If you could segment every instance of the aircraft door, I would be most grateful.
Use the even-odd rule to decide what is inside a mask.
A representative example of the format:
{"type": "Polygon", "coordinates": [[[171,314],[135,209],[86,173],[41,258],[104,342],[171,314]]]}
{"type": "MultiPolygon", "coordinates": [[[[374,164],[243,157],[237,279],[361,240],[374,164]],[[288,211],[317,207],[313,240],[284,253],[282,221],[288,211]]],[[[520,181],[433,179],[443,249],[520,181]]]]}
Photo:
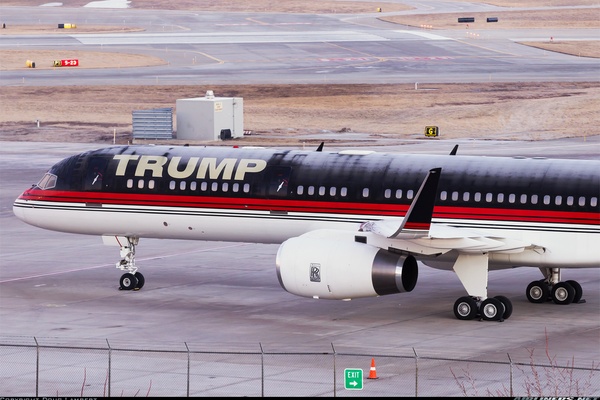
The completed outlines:
{"type": "Polygon", "coordinates": [[[105,181],[105,174],[108,163],[108,159],[101,157],[93,157],[89,159],[84,180],[84,191],[100,191],[108,184],[105,181]]]}
{"type": "Polygon", "coordinates": [[[291,167],[277,166],[273,166],[268,168],[267,173],[267,194],[269,198],[284,197],[288,195],[289,187],[289,181],[291,174],[291,167]]]}

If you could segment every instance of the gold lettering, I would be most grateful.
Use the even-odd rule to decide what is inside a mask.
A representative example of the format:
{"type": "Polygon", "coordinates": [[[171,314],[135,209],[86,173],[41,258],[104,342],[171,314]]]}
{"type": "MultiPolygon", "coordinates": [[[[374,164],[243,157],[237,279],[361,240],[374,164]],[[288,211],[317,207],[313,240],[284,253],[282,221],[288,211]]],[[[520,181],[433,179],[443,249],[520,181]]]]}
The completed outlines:
{"type": "Polygon", "coordinates": [[[234,180],[244,180],[246,173],[256,173],[261,171],[265,169],[267,164],[265,160],[255,159],[241,159],[237,168],[234,180]]]}
{"type": "Polygon", "coordinates": [[[203,158],[198,169],[197,176],[198,179],[206,179],[208,174],[208,179],[218,179],[222,173],[222,179],[230,180],[232,176],[234,167],[237,159],[231,158],[226,158],[221,161],[218,165],[216,164],[217,160],[216,158],[203,158]]]}
{"type": "Polygon", "coordinates": [[[139,161],[135,172],[135,176],[144,176],[146,170],[152,171],[152,177],[162,177],[163,167],[167,162],[169,158],[162,156],[141,156],[139,161]]]}
{"type": "Polygon", "coordinates": [[[129,161],[136,160],[140,157],[137,155],[115,155],[114,158],[115,159],[119,161],[116,170],[116,176],[124,176],[126,172],[127,165],[129,161]]]}
{"type": "Polygon", "coordinates": [[[169,163],[168,168],[168,175],[174,178],[183,179],[188,177],[192,175],[199,161],[199,157],[191,157],[188,161],[183,171],[179,171],[178,166],[180,163],[182,157],[178,156],[177,157],[173,157],[169,163]]]}
{"type": "Polygon", "coordinates": [[[125,176],[130,162],[138,161],[135,171],[135,176],[143,176],[150,170],[152,177],[162,178],[166,164],[167,166],[167,175],[173,178],[180,179],[184,179],[192,176],[197,167],[196,177],[199,179],[218,179],[243,181],[247,173],[257,173],[262,171],[266,168],[267,164],[266,160],[256,159],[244,159],[226,158],[218,162],[216,158],[206,158],[192,157],[183,165],[181,156],[175,156],[170,159],[164,156],[136,155],[113,155],[113,157],[118,162],[116,170],[116,176],[125,176]]]}

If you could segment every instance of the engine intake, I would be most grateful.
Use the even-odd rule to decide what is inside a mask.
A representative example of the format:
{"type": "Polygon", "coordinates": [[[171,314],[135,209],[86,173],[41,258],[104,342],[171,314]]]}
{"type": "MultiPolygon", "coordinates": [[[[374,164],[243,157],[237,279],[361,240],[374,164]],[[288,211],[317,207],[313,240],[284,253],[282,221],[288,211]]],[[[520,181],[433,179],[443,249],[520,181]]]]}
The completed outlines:
{"type": "Polygon", "coordinates": [[[377,296],[412,291],[416,285],[418,274],[418,266],[415,257],[401,255],[363,243],[330,239],[300,236],[285,241],[279,248],[276,259],[278,279],[282,287],[288,292],[299,296],[326,299],[346,299],[377,296]]]}

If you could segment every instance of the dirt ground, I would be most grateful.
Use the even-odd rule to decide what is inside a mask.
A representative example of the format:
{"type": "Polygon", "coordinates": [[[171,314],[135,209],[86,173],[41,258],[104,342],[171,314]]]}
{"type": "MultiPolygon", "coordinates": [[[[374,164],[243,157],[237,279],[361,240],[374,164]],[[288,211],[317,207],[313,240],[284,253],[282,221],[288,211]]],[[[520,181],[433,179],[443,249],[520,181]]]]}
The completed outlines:
{"type": "MultiPolygon", "coordinates": [[[[0,140],[75,142],[109,142],[126,143],[131,141],[131,113],[135,110],[175,106],[176,99],[202,96],[209,89],[218,97],[244,97],[244,128],[253,134],[243,138],[245,145],[293,145],[320,133],[335,133],[336,141],[343,142],[345,132],[367,133],[371,138],[383,137],[400,138],[422,136],[426,125],[439,125],[441,137],[450,139],[467,137],[512,140],[541,140],[562,137],[582,137],[600,134],[597,123],[600,119],[600,82],[575,83],[508,83],[464,84],[408,85],[318,85],[144,86],[3,87],[0,93],[0,140]]],[[[205,9],[221,11],[333,12],[371,12],[376,3],[309,0],[300,2],[260,0],[246,1],[182,1],[138,0],[132,2],[134,7],[152,8],[205,9]]],[[[133,54],[39,50],[2,50],[0,54],[0,70],[27,69],[26,60],[35,60],[37,68],[53,68],[53,59],[79,58],[80,68],[135,67],[166,64],[162,59],[133,54]]],[[[551,13],[539,10],[532,14],[507,11],[493,15],[500,19],[494,28],[530,25],[532,20],[542,20],[546,29],[550,26],[562,27],[567,20],[579,27],[600,27],[600,19],[588,10],[575,8],[551,13]]],[[[389,17],[393,22],[412,26],[427,25],[426,29],[466,29],[454,15],[424,16],[418,17],[389,17]]],[[[598,42],[549,42],[524,43],[577,56],[600,57],[598,42]]],[[[597,0],[564,0],[533,0],[522,2],[497,0],[487,2],[507,6],[530,4],[536,6],[592,5],[597,0]]],[[[0,33],[69,33],[67,29],[39,25],[15,26],[9,24],[0,33]]],[[[140,29],[135,27],[83,26],[77,24],[77,33],[140,29]]],[[[387,11],[407,9],[406,5],[381,2],[376,5],[387,11]]],[[[488,26],[483,22],[469,26],[470,31],[484,33],[488,26]]],[[[89,1],[65,0],[63,6],[79,7],[89,1]]],[[[4,1],[1,6],[31,5],[30,1],[4,1]]],[[[477,21],[484,21],[484,15],[474,15],[477,21]]]]}

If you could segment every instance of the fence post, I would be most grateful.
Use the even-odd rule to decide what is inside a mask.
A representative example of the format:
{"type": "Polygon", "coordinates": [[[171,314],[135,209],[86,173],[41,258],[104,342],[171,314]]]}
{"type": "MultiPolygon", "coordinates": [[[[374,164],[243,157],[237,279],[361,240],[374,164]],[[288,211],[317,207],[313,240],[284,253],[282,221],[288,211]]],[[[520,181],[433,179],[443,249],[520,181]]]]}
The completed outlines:
{"type": "Polygon", "coordinates": [[[509,376],[510,388],[510,397],[513,397],[513,363],[509,353],[507,353],[507,356],[509,360],[509,370],[510,378],[509,376]]]}
{"type": "Polygon", "coordinates": [[[39,367],[40,351],[39,344],[36,337],[34,337],[34,340],[36,344],[36,397],[39,397],[39,367]]]}
{"type": "Polygon", "coordinates": [[[264,353],[263,348],[261,343],[259,341],[259,344],[261,352],[261,397],[264,397],[264,353]]]}
{"type": "Polygon", "coordinates": [[[185,344],[187,351],[187,389],[186,394],[187,392],[187,397],[190,397],[190,351],[188,346],[186,342],[183,343],[185,344]]]}
{"type": "Polygon", "coordinates": [[[413,350],[415,357],[415,397],[418,397],[418,356],[416,351],[413,346],[413,350]]]}
{"type": "Polygon", "coordinates": [[[106,340],[108,348],[108,397],[111,397],[111,362],[112,350],[109,342],[107,338],[106,340]]]}
{"type": "Polygon", "coordinates": [[[337,383],[336,382],[336,352],[333,343],[331,343],[331,345],[333,352],[333,375],[334,373],[333,380],[334,387],[333,390],[333,397],[337,397],[336,394],[337,383]]]}

